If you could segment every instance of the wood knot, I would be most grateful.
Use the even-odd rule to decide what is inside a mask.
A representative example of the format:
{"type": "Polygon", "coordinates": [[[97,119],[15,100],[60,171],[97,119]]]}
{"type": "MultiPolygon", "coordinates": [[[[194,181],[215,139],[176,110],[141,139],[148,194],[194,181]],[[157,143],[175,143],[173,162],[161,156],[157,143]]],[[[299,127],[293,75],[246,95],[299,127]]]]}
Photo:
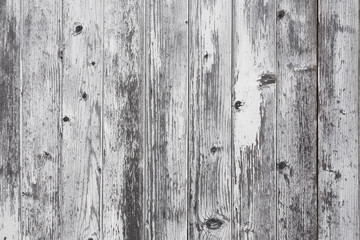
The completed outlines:
{"type": "Polygon", "coordinates": [[[287,165],[286,162],[282,161],[283,162],[279,162],[277,165],[277,167],[279,170],[283,170],[287,165]]]}
{"type": "Polygon", "coordinates": [[[211,153],[214,154],[219,151],[221,151],[221,147],[213,146],[210,150],[211,153]]]}
{"type": "Polygon", "coordinates": [[[64,123],[65,122],[69,122],[70,121],[69,117],[65,116],[63,118],[64,123]]]}
{"type": "Polygon", "coordinates": [[[285,11],[284,10],[280,10],[278,13],[277,17],[278,19],[282,19],[285,15],[285,11]]]}
{"type": "Polygon", "coordinates": [[[207,228],[213,230],[220,229],[221,227],[224,223],[222,220],[215,218],[211,218],[207,220],[206,220],[205,224],[207,228]]]}
{"type": "Polygon", "coordinates": [[[244,103],[240,101],[236,101],[234,105],[234,106],[236,110],[240,110],[241,107],[244,106],[244,103]]]}
{"type": "Polygon", "coordinates": [[[83,26],[81,25],[77,25],[74,30],[74,35],[80,35],[78,34],[82,33],[83,29],[83,26]]]}

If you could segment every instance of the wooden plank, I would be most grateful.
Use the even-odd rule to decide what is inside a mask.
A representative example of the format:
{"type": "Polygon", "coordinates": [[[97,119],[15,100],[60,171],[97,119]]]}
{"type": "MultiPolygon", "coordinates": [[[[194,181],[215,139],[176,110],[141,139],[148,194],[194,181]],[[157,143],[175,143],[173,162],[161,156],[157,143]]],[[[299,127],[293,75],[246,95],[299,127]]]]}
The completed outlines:
{"type": "Polygon", "coordinates": [[[146,145],[145,178],[145,239],[154,239],[158,240],[165,239],[186,239],[187,231],[187,153],[188,137],[187,133],[188,83],[188,57],[187,10],[187,1],[169,0],[152,0],[146,2],[146,93],[146,145]]]}
{"type": "Polygon", "coordinates": [[[275,155],[276,97],[275,93],[276,75],[276,6],[275,1],[254,0],[256,1],[234,1],[233,26],[233,76],[234,80],[233,87],[233,119],[232,123],[233,139],[234,176],[233,189],[233,234],[232,239],[275,239],[276,235],[276,162],[275,155]]]}
{"type": "Polygon", "coordinates": [[[63,204],[61,214],[63,224],[62,233],[62,239],[101,239],[101,204],[102,182],[102,98],[103,64],[103,1],[95,0],[86,1],[66,0],[63,2],[64,46],[63,52],[64,70],[64,78],[62,88],[62,98],[63,104],[62,115],[63,125],[62,158],[62,179],[61,186],[62,192],[61,199],[63,204]]]}
{"type": "Polygon", "coordinates": [[[144,14],[143,1],[132,0],[128,1],[106,0],[104,12],[104,69],[105,73],[104,84],[104,151],[103,182],[103,215],[104,239],[130,239],[142,239],[143,235],[143,175],[144,103],[144,36],[144,14]]]}
{"type": "Polygon", "coordinates": [[[0,43],[0,239],[6,239],[11,240],[20,238],[20,220],[19,216],[20,198],[20,104],[20,42],[21,38],[20,29],[21,24],[20,15],[20,1],[16,0],[9,0],[0,2],[0,30],[1,34],[0,43]]]}
{"type": "Polygon", "coordinates": [[[190,179],[189,234],[188,239],[231,239],[231,188],[231,92],[231,34],[232,6],[231,1],[207,0],[202,0],[189,4],[189,40],[190,44],[189,49],[190,84],[189,113],[189,169],[190,179]]]}
{"type": "Polygon", "coordinates": [[[317,233],[317,83],[317,2],[313,0],[298,1],[280,0],[277,3],[278,14],[277,33],[277,58],[278,66],[277,73],[278,77],[277,90],[277,167],[278,171],[277,178],[278,191],[277,204],[278,239],[317,239],[317,233]]]}
{"type": "Polygon", "coordinates": [[[320,62],[319,71],[319,174],[319,239],[359,239],[359,212],[358,205],[359,191],[358,176],[359,172],[358,165],[359,156],[358,141],[358,128],[359,124],[358,105],[359,98],[358,93],[359,71],[358,67],[359,31],[359,1],[329,0],[327,1],[319,1],[319,58],[320,62]]]}
{"type": "Polygon", "coordinates": [[[21,132],[22,136],[21,143],[21,195],[22,239],[59,239],[59,187],[60,145],[61,119],[59,115],[61,104],[61,81],[62,65],[58,55],[60,46],[61,26],[61,2],[40,0],[31,2],[22,1],[22,19],[23,23],[22,36],[22,67],[21,71],[22,77],[21,122],[21,132]]]}

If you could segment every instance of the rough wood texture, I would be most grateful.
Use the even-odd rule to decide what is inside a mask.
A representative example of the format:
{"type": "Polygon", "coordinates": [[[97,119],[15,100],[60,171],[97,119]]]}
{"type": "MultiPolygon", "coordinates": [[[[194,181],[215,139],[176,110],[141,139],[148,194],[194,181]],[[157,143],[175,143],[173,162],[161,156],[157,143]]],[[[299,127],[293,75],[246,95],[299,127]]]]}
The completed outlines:
{"type": "Polygon", "coordinates": [[[61,234],[63,239],[102,239],[100,235],[101,227],[102,161],[102,107],[103,55],[103,2],[99,0],[63,0],[64,47],[62,55],[64,67],[62,90],[62,99],[63,103],[62,118],[63,129],[62,150],[61,202],[62,202],[61,215],[63,226],[61,234]]]}
{"type": "Polygon", "coordinates": [[[20,17],[20,1],[16,0],[0,1],[0,31],[2,34],[0,40],[0,239],[16,240],[20,238],[20,220],[19,216],[20,198],[20,116],[20,47],[21,39],[20,28],[21,24],[20,17]]]}
{"type": "Polygon", "coordinates": [[[218,1],[202,0],[189,4],[189,31],[189,65],[190,69],[189,84],[189,132],[190,136],[189,149],[189,175],[190,179],[189,200],[189,239],[231,239],[231,188],[231,68],[231,24],[232,8],[231,1],[218,1]]]}
{"type": "Polygon", "coordinates": [[[359,32],[359,1],[330,0],[319,2],[319,58],[320,62],[319,73],[319,176],[319,239],[359,239],[358,178],[358,163],[359,159],[358,136],[359,117],[358,112],[358,87],[359,75],[358,62],[359,32]]]}
{"type": "Polygon", "coordinates": [[[232,239],[275,239],[276,235],[276,170],[275,147],[276,107],[275,89],[276,83],[276,47],[275,43],[276,25],[276,6],[275,1],[255,0],[257,1],[235,1],[233,15],[233,77],[234,81],[233,92],[233,124],[232,128],[233,138],[234,177],[233,182],[233,232],[232,239]]]}
{"type": "Polygon", "coordinates": [[[103,207],[104,239],[127,239],[131,240],[142,239],[143,233],[143,196],[143,143],[144,133],[143,129],[144,117],[144,94],[143,90],[144,80],[144,44],[143,40],[144,30],[143,1],[132,0],[132,1],[105,0],[104,29],[104,72],[105,76],[104,81],[104,155],[103,178],[103,207]]]}
{"type": "Polygon", "coordinates": [[[0,240],[20,239],[99,240],[127,239],[132,240],[239,239],[243,240],[308,239],[352,240],[359,239],[359,87],[359,0],[244,0],[205,0],[191,1],[169,0],[77,0],[46,1],[2,0],[0,7],[0,240]]]}
{"type": "Polygon", "coordinates": [[[278,239],[317,239],[317,233],[317,83],[317,2],[313,0],[298,1],[278,0],[277,5],[278,16],[277,31],[277,122],[277,186],[278,190],[277,205],[278,239]]]}
{"type": "Polygon", "coordinates": [[[158,240],[165,239],[181,240],[186,239],[187,231],[187,155],[188,137],[187,133],[188,83],[188,59],[187,8],[187,2],[175,0],[152,0],[146,2],[146,33],[145,37],[146,45],[146,138],[145,179],[145,238],[158,240]]]}
{"type": "Polygon", "coordinates": [[[59,203],[59,196],[60,140],[61,127],[60,108],[61,101],[60,96],[62,91],[60,87],[61,79],[61,61],[58,56],[60,44],[61,18],[61,4],[54,1],[50,2],[42,0],[32,2],[22,1],[22,63],[21,75],[22,73],[21,125],[21,203],[22,239],[59,239],[59,203]]]}

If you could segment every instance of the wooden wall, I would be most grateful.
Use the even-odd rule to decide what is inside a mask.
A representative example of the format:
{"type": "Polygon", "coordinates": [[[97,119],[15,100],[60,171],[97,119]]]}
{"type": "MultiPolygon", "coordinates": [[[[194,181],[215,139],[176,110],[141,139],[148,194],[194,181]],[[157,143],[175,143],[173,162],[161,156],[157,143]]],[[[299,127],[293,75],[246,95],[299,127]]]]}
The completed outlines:
{"type": "Polygon", "coordinates": [[[307,239],[332,240],[359,240],[359,0],[199,0],[195,1],[163,0],[36,0],[3,0],[0,4],[0,240],[58,239],[101,240],[127,239],[176,240],[196,239],[283,240],[307,239]]]}

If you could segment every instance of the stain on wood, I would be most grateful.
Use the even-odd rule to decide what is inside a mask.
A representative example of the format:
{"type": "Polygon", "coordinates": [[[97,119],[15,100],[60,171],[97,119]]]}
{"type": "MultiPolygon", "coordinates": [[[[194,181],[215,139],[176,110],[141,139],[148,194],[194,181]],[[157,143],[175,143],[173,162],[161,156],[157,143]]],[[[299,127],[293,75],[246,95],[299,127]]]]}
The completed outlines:
{"type": "Polygon", "coordinates": [[[0,2],[0,30],[1,34],[0,43],[0,238],[5,238],[11,240],[20,238],[20,207],[21,202],[20,187],[20,126],[20,89],[21,85],[20,80],[20,50],[21,38],[20,27],[21,23],[20,18],[20,1],[15,0],[11,1],[9,0],[0,2]]]}
{"type": "Polygon", "coordinates": [[[277,20],[277,96],[276,151],[278,168],[277,175],[277,238],[282,239],[317,239],[317,83],[317,73],[315,68],[311,71],[296,71],[309,65],[317,66],[317,1],[309,0],[298,2],[286,0],[279,0],[276,8],[286,11],[286,17],[277,20]]]}
{"type": "Polygon", "coordinates": [[[104,5],[104,82],[103,105],[104,109],[103,152],[103,199],[102,222],[106,223],[103,227],[103,239],[141,239],[143,234],[143,194],[144,134],[144,76],[144,28],[143,3],[138,1],[125,1],[105,0],[104,5]]]}
{"type": "Polygon", "coordinates": [[[47,1],[3,0],[0,6],[0,239],[79,239],[83,240],[142,239],[164,240],[205,239],[359,239],[359,142],[359,2],[340,0],[317,1],[264,0],[240,1],[202,0],[198,1],[156,0],[78,0],[47,1]]]}

